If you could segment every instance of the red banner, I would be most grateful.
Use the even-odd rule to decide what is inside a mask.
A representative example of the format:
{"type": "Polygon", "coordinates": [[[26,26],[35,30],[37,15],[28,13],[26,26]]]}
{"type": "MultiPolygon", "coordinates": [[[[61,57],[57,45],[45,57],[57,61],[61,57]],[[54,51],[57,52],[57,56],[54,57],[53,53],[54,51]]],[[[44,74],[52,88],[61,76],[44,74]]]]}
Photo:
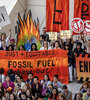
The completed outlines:
{"type": "Polygon", "coordinates": [[[68,60],[67,51],[63,50],[47,50],[45,51],[38,51],[34,52],[18,51],[11,51],[13,52],[5,51],[0,51],[0,65],[1,69],[3,67],[5,71],[5,76],[7,73],[8,69],[13,69],[15,73],[15,74],[19,74],[23,76],[24,80],[28,79],[27,78],[27,74],[30,72],[31,72],[35,75],[33,76],[38,76],[40,80],[43,79],[44,75],[47,74],[49,75],[51,80],[53,80],[54,75],[59,75],[59,79],[62,83],[67,84],[68,84],[68,60]]]}
{"type": "Polygon", "coordinates": [[[46,31],[59,32],[61,31],[59,30],[69,30],[69,0],[46,0],[46,31]]]}
{"type": "MultiPolygon", "coordinates": [[[[87,21],[87,23],[85,23],[84,24],[84,30],[85,28],[84,32],[85,34],[89,35],[90,33],[90,0],[74,0],[74,18],[80,18],[84,21],[88,20],[87,21]],[[86,24],[87,24],[89,25],[86,26],[86,24]],[[88,21],[89,19],[89,23],[88,21]],[[86,28],[87,27],[87,30],[86,28]],[[85,32],[86,32],[87,33],[85,33],[85,32]],[[88,34],[88,32],[89,32],[89,33],[88,34]]],[[[78,33],[74,33],[74,35],[77,34],[78,36],[78,33]]]]}

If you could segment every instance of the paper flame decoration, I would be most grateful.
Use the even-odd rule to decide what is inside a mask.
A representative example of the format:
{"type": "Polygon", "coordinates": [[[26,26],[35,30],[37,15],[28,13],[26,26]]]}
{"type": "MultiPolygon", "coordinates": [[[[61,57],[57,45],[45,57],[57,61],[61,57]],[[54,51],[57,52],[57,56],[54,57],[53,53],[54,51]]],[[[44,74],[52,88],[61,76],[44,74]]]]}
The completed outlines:
{"type": "Polygon", "coordinates": [[[37,45],[37,47],[39,50],[41,45],[39,39],[39,33],[40,35],[39,30],[39,21],[37,18],[37,24],[36,26],[36,21],[33,22],[32,17],[30,9],[27,15],[27,17],[25,20],[25,14],[22,21],[22,19],[19,14],[18,19],[18,23],[17,21],[18,26],[18,30],[17,43],[17,47],[21,46],[19,45],[24,45],[25,49],[28,51],[30,48],[31,50],[31,45],[32,43],[36,43],[37,45]]]}

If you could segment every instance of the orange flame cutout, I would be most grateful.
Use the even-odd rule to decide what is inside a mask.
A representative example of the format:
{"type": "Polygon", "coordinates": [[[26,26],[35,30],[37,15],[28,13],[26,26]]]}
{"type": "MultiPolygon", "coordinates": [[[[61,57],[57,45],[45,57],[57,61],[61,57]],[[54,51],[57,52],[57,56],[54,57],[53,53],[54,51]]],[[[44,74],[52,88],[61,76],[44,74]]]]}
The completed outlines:
{"type": "MultiPolygon", "coordinates": [[[[37,45],[40,45],[40,44],[39,37],[39,33],[40,35],[39,30],[39,21],[37,18],[37,22],[38,22],[36,26],[36,21],[33,22],[31,15],[31,11],[29,10],[26,20],[25,19],[25,18],[22,20],[19,14],[18,19],[18,23],[17,21],[19,31],[18,32],[17,42],[18,40],[17,45],[18,48],[20,45],[24,45],[27,41],[28,40],[30,40],[32,36],[36,38],[37,38],[37,40],[38,44],[37,45]]],[[[39,46],[39,50],[40,48],[40,46],[39,46]]]]}

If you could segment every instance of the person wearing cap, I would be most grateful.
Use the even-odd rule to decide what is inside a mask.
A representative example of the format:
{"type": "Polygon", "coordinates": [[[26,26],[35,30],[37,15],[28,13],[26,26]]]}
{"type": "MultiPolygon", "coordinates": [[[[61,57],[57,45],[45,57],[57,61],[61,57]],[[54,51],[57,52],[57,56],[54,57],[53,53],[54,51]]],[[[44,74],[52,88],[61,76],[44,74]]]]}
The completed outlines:
{"type": "Polygon", "coordinates": [[[62,89],[65,97],[67,100],[72,100],[72,94],[68,89],[67,85],[63,85],[62,89]]]}

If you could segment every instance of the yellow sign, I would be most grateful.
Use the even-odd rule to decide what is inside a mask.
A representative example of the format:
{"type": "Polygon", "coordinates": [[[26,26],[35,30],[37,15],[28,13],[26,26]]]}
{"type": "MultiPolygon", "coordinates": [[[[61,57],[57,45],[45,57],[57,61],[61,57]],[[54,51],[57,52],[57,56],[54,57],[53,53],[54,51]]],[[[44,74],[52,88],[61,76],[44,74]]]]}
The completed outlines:
{"type": "Polygon", "coordinates": [[[71,31],[69,30],[61,30],[60,32],[60,36],[62,39],[66,39],[71,38],[71,31]]]}

